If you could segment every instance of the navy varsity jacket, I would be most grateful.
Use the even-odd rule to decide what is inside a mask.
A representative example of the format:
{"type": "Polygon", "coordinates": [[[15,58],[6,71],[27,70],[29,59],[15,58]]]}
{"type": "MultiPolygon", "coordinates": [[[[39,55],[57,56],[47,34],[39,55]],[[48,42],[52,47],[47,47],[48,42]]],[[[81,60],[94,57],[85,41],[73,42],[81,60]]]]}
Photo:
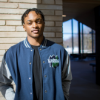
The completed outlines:
{"type": "MultiPolygon", "coordinates": [[[[7,51],[4,55],[0,69],[0,90],[6,99],[7,100],[33,100],[34,95],[33,94],[32,80],[33,78],[32,74],[33,60],[34,50],[29,43],[26,38],[25,40],[13,46],[9,49],[7,51]],[[16,89],[15,92],[11,84],[13,80],[16,86],[16,89]]],[[[41,61],[42,71],[43,90],[43,100],[68,100],[69,91],[70,85],[72,78],[71,70],[70,66],[70,62],[68,54],[65,49],[61,46],[44,38],[43,42],[42,43],[39,48],[38,48],[41,61]]]]}

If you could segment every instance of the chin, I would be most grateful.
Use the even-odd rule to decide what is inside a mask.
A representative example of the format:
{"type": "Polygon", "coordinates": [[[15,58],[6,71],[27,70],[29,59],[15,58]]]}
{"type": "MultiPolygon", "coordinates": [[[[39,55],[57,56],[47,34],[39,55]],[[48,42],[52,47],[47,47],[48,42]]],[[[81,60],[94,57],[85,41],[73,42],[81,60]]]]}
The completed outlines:
{"type": "Polygon", "coordinates": [[[42,35],[38,35],[36,36],[32,36],[32,38],[42,38],[44,36],[42,35]]]}
{"type": "Polygon", "coordinates": [[[35,38],[42,38],[43,36],[43,34],[28,34],[28,37],[35,38]]]}

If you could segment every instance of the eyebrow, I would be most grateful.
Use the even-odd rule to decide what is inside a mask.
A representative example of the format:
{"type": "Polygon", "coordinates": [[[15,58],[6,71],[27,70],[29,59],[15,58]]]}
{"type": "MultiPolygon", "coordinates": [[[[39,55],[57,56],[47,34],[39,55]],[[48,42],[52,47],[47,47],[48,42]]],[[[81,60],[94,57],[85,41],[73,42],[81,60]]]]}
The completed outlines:
{"type": "Polygon", "coordinates": [[[36,20],[41,20],[41,18],[37,18],[36,20]]]}
{"type": "MultiPolygon", "coordinates": [[[[37,18],[36,20],[41,20],[41,18],[37,18]]],[[[29,21],[33,21],[31,20],[26,20],[29,21]]]]}

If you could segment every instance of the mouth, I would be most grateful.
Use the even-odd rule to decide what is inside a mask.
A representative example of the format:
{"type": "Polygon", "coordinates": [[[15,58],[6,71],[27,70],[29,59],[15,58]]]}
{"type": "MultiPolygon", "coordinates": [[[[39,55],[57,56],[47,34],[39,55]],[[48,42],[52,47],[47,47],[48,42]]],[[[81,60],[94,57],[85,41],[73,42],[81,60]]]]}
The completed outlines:
{"type": "Polygon", "coordinates": [[[37,34],[39,31],[38,29],[35,29],[30,32],[37,34]]]}

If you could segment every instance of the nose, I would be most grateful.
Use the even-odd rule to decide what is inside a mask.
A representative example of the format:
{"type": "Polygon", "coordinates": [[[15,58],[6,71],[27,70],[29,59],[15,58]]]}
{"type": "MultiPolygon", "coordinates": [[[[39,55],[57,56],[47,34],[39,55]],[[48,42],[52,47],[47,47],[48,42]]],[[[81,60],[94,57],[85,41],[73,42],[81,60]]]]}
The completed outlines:
{"type": "Polygon", "coordinates": [[[35,22],[33,22],[32,25],[33,28],[37,28],[37,23],[35,22]]]}

